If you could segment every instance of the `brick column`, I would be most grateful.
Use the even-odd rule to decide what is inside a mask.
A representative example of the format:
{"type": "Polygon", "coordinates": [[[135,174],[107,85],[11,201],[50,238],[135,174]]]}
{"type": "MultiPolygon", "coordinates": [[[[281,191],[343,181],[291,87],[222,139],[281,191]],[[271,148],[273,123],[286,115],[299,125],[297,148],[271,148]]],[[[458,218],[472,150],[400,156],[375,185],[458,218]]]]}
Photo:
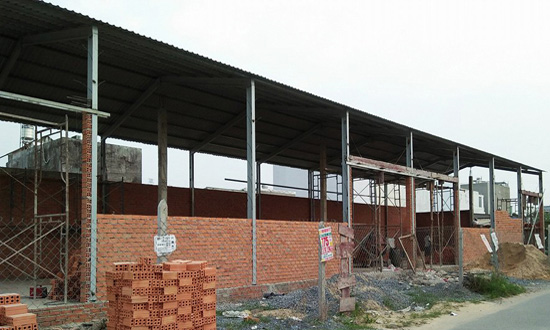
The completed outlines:
{"type": "Polygon", "coordinates": [[[80,277],[80,301],[85,303],[88,299],[90,290],[90,238],[91,210],[92,164],[91,160],[92,124],[92,115],[83,113],[82,118],[82,160],[81,169],[82,175],[81,179],[82,183],[81,214],[81,254],[80,277]]]}

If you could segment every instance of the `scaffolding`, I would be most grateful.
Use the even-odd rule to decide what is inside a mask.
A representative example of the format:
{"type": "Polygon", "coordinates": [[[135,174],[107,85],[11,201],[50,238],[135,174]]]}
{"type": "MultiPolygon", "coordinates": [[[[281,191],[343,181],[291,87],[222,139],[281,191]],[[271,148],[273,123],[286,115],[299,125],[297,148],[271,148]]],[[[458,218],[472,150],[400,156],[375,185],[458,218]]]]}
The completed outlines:
{"type": "Polygon", "coordinates": [[[69,189],[70,184],[69,171],[68,120],[67,115],[63,123],[50,123],[50,127],[39,129],[36,125],[34,131],[34,139],[26,143],[20,150],[32,148],[32,168],[19,170],[0,168],[0,171],[10,178],[10,203],[20,211],[22,215],[21,221],[13,221],[13,208],[10,207],[9,220],[2,221],[2,238],[0,246],[3,250],[0,265],[8,265],[12,270],[12,279],[19,280],[31,279],[32,287],[29,291],[30,307],[35,307],[32,303],[39,304],[36,299],[45,298],[45,292],[39,289],[42,278],[46,277],[63,284],[62,295],[56,298],[64,303],[68,303],[69,247],[70,216],[69,189]],[[57,191],[52,191],[40,186],[43,184],[44,164],[50,161],[59,161],[61,169],[59,173],[63,186],[57,191]],[[45,146],[46,142],[59,136],[61,157],[57,159],[46,159],[45,146]],[[21,186],[23,205],[19,206],[14,201],[15,184],[21,186]],[[51,213],[52,207],[41,207],[47,204],[51,205],[53,200],[60,204],[61,212],[51,213]],[[32,215],[29,220],[30,207],[26,205],[28,193],[32,194],[32,215]],[[57,235],[56,242],[52,244],[53,238],[57,235]],[[60,195],[61,201],[54,200],[60,195]],[[55,268],[50,267],[55,264],[55,268]]]}

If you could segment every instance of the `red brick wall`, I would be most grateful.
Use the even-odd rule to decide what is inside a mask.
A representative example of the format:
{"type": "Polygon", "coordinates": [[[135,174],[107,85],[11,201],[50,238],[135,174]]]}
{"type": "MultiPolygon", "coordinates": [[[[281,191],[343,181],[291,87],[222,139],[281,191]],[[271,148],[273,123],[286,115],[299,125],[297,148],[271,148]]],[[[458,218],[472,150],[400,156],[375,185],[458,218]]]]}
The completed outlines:
{"type": "MultiPolygon", "coordinates": [[[[487,250],[480,237],[481,234],[485,234],[490,243],[490,232],[489,228],[463,228],[463,261],[465,265],[477,259],[487,252],[487,250]]],[[[520,219],[511,219],[506,211],[495,211],[495,228],[499,242],[500,243],[509,242],[522,243],[522,223],[520,219]]]]}
{"type": "Polygon", "coordinates": [[[77,304],[62,306],[52,306],[40,309],[32,309],[31,312],[37,314],[37,322],[41,328],[70,323],[81,323],[101,319],[106,317],[107,306],[108,302],[97,302],[95,303],[89,303],[77,304]]]}
{"type": "MultiPolygon", "coordinates": [[[[252,280],[252,252],[251,221],[246,219],[197,218],[169,217],[169,233],[176,234],[178,247],[177,251],[170,256],[171,260],[178,258],[185,259],[206,260],[218,269],[218,288],[230,288],[250,285],[252,280]]],[[[298,281],[317,278],[317,265],[318,255],[316,238],[318,226],[317,222],[298,222],[257,220],[257,276],[258,284],[298,281]]],[[[112,262],[137,260],[141,256],[153,256],[153,237],[156,233],[156,216],[98,215],[98,298],[103,298],[105,294],[105,286],[104,273],[112,268],[112,262]]],[[[327,277],[335,274],[338,268],[336,261],[330,261],[327,266],[327,277]]],[[[331,224],[336,233],[336,224],[331,224]]]]}

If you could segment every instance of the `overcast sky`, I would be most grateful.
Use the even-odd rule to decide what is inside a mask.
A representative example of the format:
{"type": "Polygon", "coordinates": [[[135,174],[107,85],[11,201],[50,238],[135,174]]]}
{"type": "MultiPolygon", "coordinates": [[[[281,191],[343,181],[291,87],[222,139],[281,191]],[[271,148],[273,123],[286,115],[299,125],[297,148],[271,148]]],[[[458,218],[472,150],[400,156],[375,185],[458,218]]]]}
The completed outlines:
{"type": "MultiPolygon", "coordinates": [[[[400,123],[545,170],[550,169],[550,155],[548,144],[550,89],[550,1],[319,1],[207,0],[185,1],[59,0],[52,3],[182,48],[400,123]]],[[[179,174],[173,169],[186,164],[184,152],[171,152],[169,168],[172,184],[186,185],[188,170],[184,167],[179,174]]],[[[221,176],[244,179],[246,174],[244,164],[234,163],[221,176]]],[[[508,181],[514,193],[516,187],[516,175],[497,172],[497,180],[508,181]]],[[[537,178],[525,175],[524,189],[538,190],[537,178]]],[[[156,177],[155,169],[144,168],[144,182],[156,177]]],[[[488,171],[481,169],[473,174],[488,179],[488,171]]],[[[545,177],[546,191],[550,186],[550,179],[545,177]]],[[[153,147],[150,157],[157,157],[153,147]]],[[[461,176],[466,177],[469,171],[462,171],[461,176]]],[[[550,204],[550,198],[545,196],[546,205],[550,204]]]]}

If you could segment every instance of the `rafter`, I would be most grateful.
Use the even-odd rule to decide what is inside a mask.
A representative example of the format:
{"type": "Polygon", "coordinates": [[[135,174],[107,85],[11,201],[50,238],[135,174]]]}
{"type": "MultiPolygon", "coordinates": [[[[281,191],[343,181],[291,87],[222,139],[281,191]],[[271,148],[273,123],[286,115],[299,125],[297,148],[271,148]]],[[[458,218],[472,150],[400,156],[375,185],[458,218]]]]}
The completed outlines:
{"type": "Polygon", "coordinates": [[[230,128],[234,126],[237,123],[245,119],[246,118],[246,114],[247,113],[243,112],[236,116],[228,122],[223,125],[217,130],[202,141],[195,145],[190,151],[194,153],[199,151],[214,140],[220,136],[230,128]]]}
{"type": "Polygon", "coordinates": [[[99,134],[104,138],[111,136],[114,132],[117,129],[136,111],[150,96],[156,92],[160,85],[160,79],[156,79],[156,80],[152,82],[149,86],[146,91],[144,91],[136,101],[125,110],[123,114],[116,119],[117,120],[102,132],[99,134]]]}
{"type": "Polygon", "coordinates": [[[265,163],[285,150],[289,148],[318,131],[322,126],[321,124],[318,124],[294,138],[279,148],[275,150],[268,155],[259,160],[259,163],[265,163]]]}

